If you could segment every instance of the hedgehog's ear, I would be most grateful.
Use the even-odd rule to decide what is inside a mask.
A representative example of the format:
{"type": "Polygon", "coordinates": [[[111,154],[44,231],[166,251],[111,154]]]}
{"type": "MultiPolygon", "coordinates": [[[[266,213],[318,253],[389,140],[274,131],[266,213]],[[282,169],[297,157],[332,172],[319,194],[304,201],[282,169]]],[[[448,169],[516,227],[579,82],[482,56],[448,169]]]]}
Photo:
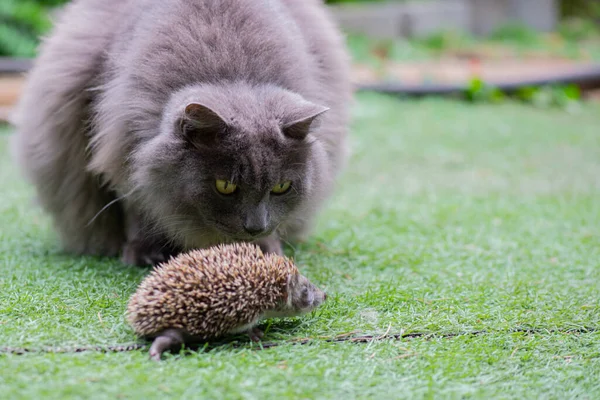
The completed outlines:
{"type": "Polygon", "coordinates": [[[217,112],[205,105],[197,103],[189,103],[186,107],[182,116],[179,120],[179,124],[178,128],[183,137],[191,143],[198,147],[202,147],[211,146],[217,143],[219,139],[226,133],[227,125],[225,121],[217,112]]]}

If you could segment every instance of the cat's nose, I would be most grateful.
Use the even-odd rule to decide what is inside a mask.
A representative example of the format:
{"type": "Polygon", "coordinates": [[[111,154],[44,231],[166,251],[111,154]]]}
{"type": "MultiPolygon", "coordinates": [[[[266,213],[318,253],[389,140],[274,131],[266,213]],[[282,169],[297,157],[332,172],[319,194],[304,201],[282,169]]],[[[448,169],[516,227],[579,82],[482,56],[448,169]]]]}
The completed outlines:
{"type": "Polygon", "coordinates": [[[265,204],[262,201],[256,208],[252,210],[246,215],[243,226],[245,231],[249,234],[253,236],[257,236],[263,233],[267,230],[268,222],[268,212],[265,204]]]}
{"type": "Polygon", "coordinates": [[[264,232],[265,232],[266,228],[264,225],[252,224],[245,224],[244,226],[244,230],[249,234],[253,236],[255,236],[259,235],[264,232]]]}

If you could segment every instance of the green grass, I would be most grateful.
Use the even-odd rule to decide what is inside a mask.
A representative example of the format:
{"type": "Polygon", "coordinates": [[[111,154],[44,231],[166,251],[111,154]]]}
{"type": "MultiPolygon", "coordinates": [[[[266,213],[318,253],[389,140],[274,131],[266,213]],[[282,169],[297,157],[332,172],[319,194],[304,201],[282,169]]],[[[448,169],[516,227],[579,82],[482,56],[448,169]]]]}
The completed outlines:
{"type": "MultiPolygon", "coordinates": [[[[600,242],[600,106],[587,104],[576,115],[557,110],[543,110],[512,103],[497,105],[473,105],[442,100],[402,101],[371,94],[361,94],[355,106],[352,142],[354,153],[336,195],[322,215],[313,238],[288,252],[294,254],[304,273],[327,290],[331,298],[321,310],[302,318],[268,324],[267,342],[309,337],[315,340],[304,346],[287,344],[263,350],[244,342],[238,347],[227,345],[202,352],[170,356],[159,365],[148,361],[146,352],[108,353],[0,355],[0,392],[3,398],[231,398],[505,398],[598,398],[600,394],[600,242]],[[362,343],[328,343],[323,338],[357,330],[365,334],[428,332],[439,335],[362,343]],[[440,336],[469,331],[486,331],[478,335],[440,336]],[[536,329],[530,334],[516,329],[536,329]]],[[[18,176],[7,155],[9,132],[0,133],[0,336],[1,346],[28,347],[120,344],[137,341],[122,317],[127,300],[147,271],[120,265],[116,260],[71,257],[60,253],[48,219],[31,205],[32,190],[18,176]]]]}

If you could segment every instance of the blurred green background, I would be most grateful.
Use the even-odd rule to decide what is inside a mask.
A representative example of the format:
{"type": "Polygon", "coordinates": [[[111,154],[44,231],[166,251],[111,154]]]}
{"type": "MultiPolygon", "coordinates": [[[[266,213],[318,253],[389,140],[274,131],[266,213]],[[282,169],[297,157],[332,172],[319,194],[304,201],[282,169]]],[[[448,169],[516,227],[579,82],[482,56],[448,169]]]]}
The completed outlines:
{"type": "MultiPolygon", "coordinates": [[[[51,27],[51,21],[52,11],[70,0],[0,0],[0,56],[27,57],[35,56],[37,44],[40,36],[43,36],[51,27]]],[[[381,1],[379,0],[326,0],[326,3],[352,3],[381,1]]]]}
{"type": "MultiPolygon", "coordinates": [[[[53,10],[69,1],[67,0],[0,0],[0,56],[27,57],[33,57],[36,53],[36,48],[39,42],[39,37],[47,33],[52,26],[51,21],[53,10]]],[[[587,23],[600,22],[600,0],[561,0],[561,13],[565,20],[576,17],[585,17],[587,23]]],[[[325,0],[329,4],[352,3],[367,3],[378,2],[386,0],[325,0]]],[[[578,31],[586,28],[580,22],[577,26],[578,31]]],[[[404,0],[387,0],[391,1],[406,1],[404,0]]]]}

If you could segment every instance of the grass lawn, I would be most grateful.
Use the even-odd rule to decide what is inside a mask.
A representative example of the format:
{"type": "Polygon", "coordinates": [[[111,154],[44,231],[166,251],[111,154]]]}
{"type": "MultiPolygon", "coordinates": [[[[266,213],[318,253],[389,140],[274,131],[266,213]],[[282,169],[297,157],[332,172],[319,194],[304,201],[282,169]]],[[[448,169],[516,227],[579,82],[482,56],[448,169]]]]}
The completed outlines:
{"type": "MultiPolygon", "coordinates": [[[[264,350],[245,342],[239,347],[227,345],[200,352],[170,355],[160,365],[149,361],[145,350],[119,353],[33,353],[25,355],[0,354],[0,392],[3,399],[32,398],[248,398],[492,398],[600,398],[600,106],[587,104],[577,115],[510,103],[501,105],[474,105],[444,100],[401,101],[372,94],[361,94],[356,101],[352,140],[354,153],[334,199],[321,217],[316,232],[308,242],[289,249],[310,279],[327,289],[330,298],[323,308],[305,318],[275,322],[267,326],[266,342],[312,337],[308,345],[283,344],[264,350]],[[399,333],[428,332],[435,335],[365,343],[332,343],[322,339],[356,330],[377,336],[399,333]],[[474,336],[458,333],[484,331],[474,336]]],[[[27,347],[123,344],[137,341],[123,317],[127,299],[148,270],[121,266],[116,260],[71,257],[60,253],[48,219],[31,205],[32,189],[21,180],[8,157],[9,130],[0,132],[0,346],[27,347]]]]}

